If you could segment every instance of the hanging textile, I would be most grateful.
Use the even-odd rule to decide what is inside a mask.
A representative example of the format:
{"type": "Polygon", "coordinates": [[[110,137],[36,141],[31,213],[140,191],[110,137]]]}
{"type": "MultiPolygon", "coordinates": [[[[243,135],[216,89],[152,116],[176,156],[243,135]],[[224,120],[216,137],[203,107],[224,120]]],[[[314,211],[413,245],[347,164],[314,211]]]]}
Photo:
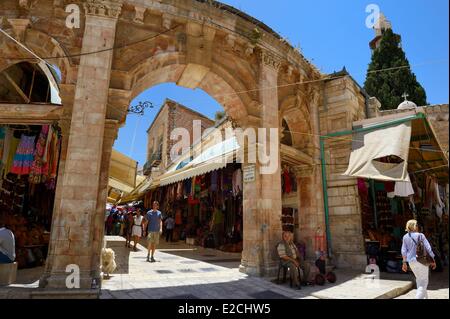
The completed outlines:
{"type": "Polygon", "coordinates": [[[1,167],[3,163],[2,158],[3,160],[3,153],[5,141],[6,134],[7,128],[3,126],[0,126],[0,167],[1,167]]]}
{"type": "Polygon", "coordinates": [[[432,176],[426,175],[425,186],[425,202],[424,206],[430,210],[431,212],[434,200],[435,188],[434,190],[435,184],[434,179],[432,176]]]}
{"type": "Polygon", "coordinates": [[[213,171],[211,174],[211,191],[217,191],[218,187],[218,173],[217,171],[213,171]]]}
{"type": "Polygon", "coordinates": [[[287,169],[284,169],[283,174],[284,193],[289,194],[292,192],[291,180],[290,177],[289,173],[287,169]]]}
{"type": "Polygon", "coordinates": [[[49,131],[49,125],[43,125],[37,142],[34,154],[34,159],[32,165],[30,169],[29,182],[32,184],[38,184],[46,181],[48,173],[48,163],[44,161],[44,157],[47,157],[46,151],[47,143],[47,139],[49,131]]]}
{"type": "Polygon", "coordinates": [[[48,167],[47,189],[56,189],[56,182],[58,167],[59,158],[61,145],[61,140],[57,132],[53,130],[51,143],[50,143],[47,157],[48,167]]]}
{"type": "Polygon", "coordinates": [[[368,188],[366,184],[365,179],[362,178],[358,178],[357,181],[357,185],[359,194],[361,195],[368,196],[368,188]]]}
{"type": "Polygon", "coordinates": [[[242,191],[242,170],[239,168],[233,172],[232,181],[232,183],[233,195],[236,196],[242,191]]]}
{"type": "Polygon", "coordinates": [[[187,197],[190,195],[191,195],[192,191],[192,178],[190,178],[188,179],[183,182],[184,184],[184,196],[187,197]]]}
{"type": "Polygon", "coordinates": [[[9,127],[5,127],[5,135],[3,144],[2,157],[0,158],[1,162],[0,168],[3,170],[6,169],[8,162],[9,153],[11,148],[11,144],[13,137],[13,132],[9,127]]]}
{"type": "Polygon", "coordinates": [[[11,173],[19,175],[29,175],[31,167],[34,159],[33,155],[35,147],[34,140],[35,142],[35,136],[28,136],[24,134],[21,137],[20,141],[13,159],[13,164],[11,168],[11,173]]]}
{"type": "Polygon", "coordinates": [[[394,190],[395,196],[402,197],[409,197],[410,195],[414,195],[414,191],[411,182],[396,182],[395,185],[395,192],[394,190]]]}
{"type": "Polygon", "coordinates": [[[5,163],[4,168],[3,175],[5,179],[7,175],[9,173],[10,173],[13,162],[14,157],[20,141],[20,139],[13,136],[13,132],[11,129],[11,135],[8,152],[5,163]]]}
{"type": "Polygon", "coordinates": [[[409,122],[371,131],[361,132],[353,135],[352,150],[350,157],[348,169],[343,175],[347,176],[371,178],[371,179],[389,181],[409,181],[407,169],[412,127],[411,122],[409,122]],[[400,158],[402,161],[387,162],[383,160],[391,157],[400,158]]]}

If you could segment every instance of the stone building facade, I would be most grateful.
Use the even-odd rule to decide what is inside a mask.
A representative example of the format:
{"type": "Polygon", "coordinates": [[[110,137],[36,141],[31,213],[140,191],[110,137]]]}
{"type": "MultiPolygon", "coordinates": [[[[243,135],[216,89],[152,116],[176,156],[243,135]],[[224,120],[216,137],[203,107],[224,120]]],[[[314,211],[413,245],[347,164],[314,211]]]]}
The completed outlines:
{"type": "MultiPolygon", "coordinates": [[[[356,180],[340,177],[343,168],[340,164],[350,154],[350,142],[345,140],[326,140],[326,148],[328,188],[330,213],[327,229],[322,186],[320,136],[352,127],[353,122],[367,117],[375,109],[372,100],[365,96],[354,80],[346,74],[325,75],[266,25],[238,10],[215,1],[185,0],[75,0],[69,2],[80,7],[80,28],[66,27],[66,0],[15,1],[3,0],[0,4],[0,27],[37,54],[58,67],[61,72],[60,87],[62,106],[26,104],[22,105],[0,104],[0,121],[41,121],[56,118],[62,128],[63,140],[49,251],[44,274],[39,286],[47,290],[66,288],[66,265],[76,264],[80,267],[81,288],[91,289],[100,278],[100,255],[104,234],[104,209],[107,196],[108,172],[112,147],[120,127],[125,124],[129,103],[141,92],[158,84],[170,82],[187,88],[204,90],[221,104],[234,125],[243,128],[282,128],[285,122],[291,133],[290,145],[280,145],[280,161],[290,162],[294,168],[298,184],[297,200],[299,225],[297,236],[312,248],[317,229],[327,230],[335,258],[341,265],[362,263],[363,248],[359,210],[356,194],[356,180]]],[[[280,167],[272,174],[256,174],[255,180],[244,184],[243,196],[244,224],[244,244],[240,270],[249,274],[268,275],[279,267],[274,246],[281,237],[281,209],[283,204],[280,167]]],[[[0,72],[23,59],[36,63],[29,53],[6,37],[0,37],[0,72]]],[[[309,247],[308,256],[314,253],[309,247]]],[[[257,163],[257,173],[262,164],[257,163]]]]}
{"type": "Polygon", "coordinates": [[[147,131],[147,162],[144,166],[144,173],[155,177],[164,172],[167,167],[172,163],[170,151],[176,141],[171,139],[171,132],[177,128],[182,128],[187,130],[191,139],[190,143],[192,146],[194,135],[194,121],[200,121],[200,129],[198,133],[202,134],[204,130],[214,125],[214,121],[203,115],[187,107],[169,99],[166,99],[157,115],[147,131]]]}

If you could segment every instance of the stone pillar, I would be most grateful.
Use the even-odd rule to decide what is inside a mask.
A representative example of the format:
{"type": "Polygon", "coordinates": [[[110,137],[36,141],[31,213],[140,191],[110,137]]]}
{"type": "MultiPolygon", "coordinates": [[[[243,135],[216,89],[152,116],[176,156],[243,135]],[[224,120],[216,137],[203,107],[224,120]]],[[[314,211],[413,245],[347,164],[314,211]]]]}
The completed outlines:
{"type": "Polygon", "coordinates": [[[101,282],[100,269],[100,253],[103,246],[105,223],[105,212],[107,197],[107,193],[109,177],[109,172],[112,150],[114,142],[117,138],[119,126],[117,120],[106,120],[105,126],[100,174],[98,192],[96,213],[94,217],[91,232],[93,234],[93,238],[91,246],[92,251],[91,264],[91,269],[92,271],[91,276],[97,280],[97,284],[101,282]]]}
{"type": "MultiPolygon", "coordinates": [[[[242,259],[241,270],[249,274],[264,275],[272,275],[277,270],[278,260],[276,249],[276,245],[281,239],[281,217],[282,203],[280,166],[279,137],[277,140],[278,146],[276,171],[271,174],[261,174],[259,159],[256,168],[256,177],[254,182],[244,183],[244,249],[242,259]]],[[[260,91],[261,113],[261,127],[267,129],[267,135],[266,146],[270,145],[269,141],[270,127],[279,130],[279,117],[277,85],[278,81],[278,70],[281,63],[275,57],[264,51],[259,53],[261,58],[259,88],[266,88],[260,91]]]]}
{"type": "MultiPolygon", "coordinates": [[[[96,213],[99,202],[99,184],[101,180],[101,165],[103,157],[103,143],[105,127],[105,118],[107,103],[113,51],[108,50],[94,54],[81,55],[76,88],[67,151],[67,157],[64,164],[64,174],[62,180],[59,180],[59,197],[55,204],[55,212],[51,242],[51,255],[49,255],[46,273],[41,280],[40,286],[50,289],[55,288],[67,288],[66,279],[70,273],[66,272],[68,264],[78,266],[80,288],[89,289],[92,285],[93,248],[94,234],[96,213]]],[[[121,0],[92,0],[85,4],[86,17],[82,48],[82,53],[93,52],[114,47],[117,18],[120,13],[122,4],[121,0]]]]}
{"type": "MultiPolygon", "coordinates": [[[[306,95],[307,101],[306,102],[309,107],[310,119],[312,134],[312,147],[313,165],[299,166],[296,171],[299,194],[299,225],[300,239],[305,242],[307,251],[307,258],[311,259],[315,258],[316,242],[316,235],[326,236],[325,214],[324,209],[321,166],[320,147],[319,107],[320,94],[320,90],[314,87],[310,87],[306,95]]],[[[322,248],[326,250],[326,241],[322,248]]]]}

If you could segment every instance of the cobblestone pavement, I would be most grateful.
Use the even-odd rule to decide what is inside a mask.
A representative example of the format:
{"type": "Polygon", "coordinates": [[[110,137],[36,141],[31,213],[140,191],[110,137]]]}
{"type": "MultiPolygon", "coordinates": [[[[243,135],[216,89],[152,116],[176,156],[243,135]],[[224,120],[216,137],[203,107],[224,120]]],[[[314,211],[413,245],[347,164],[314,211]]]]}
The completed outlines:
{"type": "MultiPolygon", "coordinates": [[[[161,248],[157,251],[155,256],[157,263],[146,263],[147,250],[139,244],[138,251],[134,252],[124,246],[123,238],[116,237],[109,245],[116,253],[117,270],[112,274],[110,279],[104,280],[102,284],[102,292],[100,298],[105,299],[117,298],[122,299],[158,299],[165,298],[188,299],[200,298],[217,299],[274,299],[281,298],[304,299],[339,298],[357,299],[384,298],[415,299],[414,278],[412,274],[389,274],[383,273],[378,289],[368,289],[365,281],[360,272],[339,269],[335,270],[338,280],[336,284],[327,284],[323,286],[310,286],[297,290],[290,288],[288,283],[279,285],[272,282],[270,278],[251,277],[239,272],[240,254],[225,253],[215,250],[189,246],[181,243],[173,244],[162,243],[161,248]]],[[[16,284],[5,287],[0,287],[0,299],[7,298],[29,298],[29,293],[37,288],[39,278],[43,271],[43,267],[19,270],[16,284]]],[[[443,273],[431,273],[429,289],[429,299],[449,299],[448,267],[443,273]]]]}
{"type": "Polygon", "coordinates": [[[251,277],[239,272],[240,254],[225,253],[215,250],[189,246],[182,244],[162,244],[162,248],[158,250],[155,255],[156,263],[150,263],[146,261],[147,250],[139,244],[137,253],[124,247],[120,243],[120,247],[116,245],[112,247],[116,252],[116,260],[118,268],[111,278],[103,281],[101,298],[108,299],[114,298],[125,299],[141,298],[162,299],[170,298],[181,299],[276,299],[280,298],[305,299],[334,298],[330,294],[343,298],[390,298],[398,296],[398,289],[405,291],[407,285],[412,286],[410,280],[399,281],[394,279],[384,280],[381,288],[377,291],[369,291],[360,276],[361,272],[337,270],[338,283],[323,286],[312,286],[304,287],[300,290],[290,288],[288,283],[279,285],[274,282],[274,278],[251,277]]]}
{"type": "MultiPolygon", "coordinates": [[[[449,299],[449,270],[447,266],[443,272],[431,272],[430,276],[430,280],[428,288],[428,295],[429,299],[449,299]]],[[[414,299],[417,291],[416,289],[412,289],[407,293],[396,298],[398,299],[414,299]]]]}

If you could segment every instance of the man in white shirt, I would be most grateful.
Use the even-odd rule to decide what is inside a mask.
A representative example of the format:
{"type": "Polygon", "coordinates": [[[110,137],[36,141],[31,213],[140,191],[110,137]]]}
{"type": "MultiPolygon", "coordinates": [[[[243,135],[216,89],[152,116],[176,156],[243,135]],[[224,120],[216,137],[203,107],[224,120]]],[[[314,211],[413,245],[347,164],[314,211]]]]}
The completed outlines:
{"type": "Polygon", "coordinates": [[[0,264],[11,263],[13,263],[16,257],[15,254],[15,243],[14,234],[9,230],[1,225],[0,228],[0,264]]]}

